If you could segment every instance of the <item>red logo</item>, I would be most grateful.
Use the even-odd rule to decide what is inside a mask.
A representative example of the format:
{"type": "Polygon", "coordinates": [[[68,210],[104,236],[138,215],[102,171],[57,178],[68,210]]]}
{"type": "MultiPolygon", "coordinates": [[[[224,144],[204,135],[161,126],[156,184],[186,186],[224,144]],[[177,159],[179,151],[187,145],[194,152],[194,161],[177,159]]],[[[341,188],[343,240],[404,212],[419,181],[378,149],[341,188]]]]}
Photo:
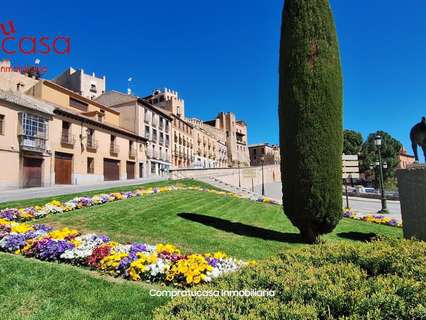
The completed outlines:
{"type": "Polygon", "coordinates": [[[71,38],[64,36],[57,36],[53,38],[46,36],[36,37],[38,36],[27,36],[17,37],[14,22],[10,20],[6,23],[0,23],[0,29],[1,31],[0,36],[4,36],[1,40],[1,51],[6,54],[11,55],[15,54],[18,52],[27,55],[41,54],[46,55],[52,53],[60,55],[69,54],[71,49],[71,38]]]}

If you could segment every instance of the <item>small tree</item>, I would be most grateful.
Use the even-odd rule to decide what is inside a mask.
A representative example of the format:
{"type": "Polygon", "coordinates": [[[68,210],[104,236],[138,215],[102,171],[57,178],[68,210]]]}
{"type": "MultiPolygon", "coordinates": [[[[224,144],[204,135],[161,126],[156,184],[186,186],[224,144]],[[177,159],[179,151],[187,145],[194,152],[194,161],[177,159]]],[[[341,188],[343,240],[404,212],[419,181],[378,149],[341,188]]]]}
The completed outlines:
{"type": "Polygon", "coordinates": [[[344,136],[343,153],[347,155],[357,155],[361,150],[363,143],[363,139],[362,134],[356,131],[350,130],[345,130],[344,132],[344,136]]]}
{"type": "Polygon", "coordinates": [[[304,240],[309,243],[319,242],[319,235],[331,232],[342,217],[342,162],[343,140],[342,115],[342,78],[337,36],[330,6],[328,0],[286,0],[284,4],[280,56],[280,91],[279,102],[280,124],[280,137],[282,165],[283,206],[286,214],[294,225],[299,229],[304,240]]]}

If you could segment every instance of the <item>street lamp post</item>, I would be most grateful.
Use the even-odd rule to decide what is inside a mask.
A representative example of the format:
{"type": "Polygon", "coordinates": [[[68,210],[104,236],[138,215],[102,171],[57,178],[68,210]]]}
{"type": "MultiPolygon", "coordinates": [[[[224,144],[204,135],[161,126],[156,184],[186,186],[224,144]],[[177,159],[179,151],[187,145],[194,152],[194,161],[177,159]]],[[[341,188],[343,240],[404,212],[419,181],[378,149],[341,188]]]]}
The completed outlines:
{"type": "Polygon", "coordinates": [[[264,165],[265,157],[263,156],[260,157],[262,168],[262,196],[265,196],[264,179],[264,165]]]}
{"type": "Polygon", "coordinates": [[[385,164],[387,168],[387,163],[383,164],[382,162],[381,149],[382,141],[382,137],[379,135],[375,137],[375,144],[377,148],[378,157],[379,175],[379,180],[381,196],[381,204],[382,208],[381,209],[378,213],[386,213],[388,212],[384,189],[383,168],[385,164]]]}
{"type": "Polygon", "coordinates": [[[348,186],[348,180],[353,178],[352,177],[350,174],[348,177],[344,178],[345,182],[345,188],[346,204],[346,209],[349,209],[350,208],[349,203],[348,186]]]}
{"type": "Polygon", "coordinates": [[[241,188],[241,178],[240,165],[240,161],[238,161],[238,168],[239,182],[239,188],[241,188]]]}

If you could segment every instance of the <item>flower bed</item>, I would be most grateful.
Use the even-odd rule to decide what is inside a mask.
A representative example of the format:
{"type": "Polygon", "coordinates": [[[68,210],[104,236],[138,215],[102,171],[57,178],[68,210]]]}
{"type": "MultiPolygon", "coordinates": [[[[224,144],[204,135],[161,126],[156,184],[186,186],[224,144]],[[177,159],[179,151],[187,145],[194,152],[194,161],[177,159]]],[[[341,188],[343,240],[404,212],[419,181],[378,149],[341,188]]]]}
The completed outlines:
{"type": "Polygon", "coordinates": [[[398,222],[399,221],[393,218],[387,217],[383,215],[371,215],[361,216],[357,215],[357,213],[350,209],[345,209],[344,213],[343,214],[344,217],[356,220],[385,225],[396,227],[402,227],[402,223],[398,222]]]}
{"type": "Polygon", "coordinates": [[[48,226],[39,224],[32,225],[15,222],[0,218],[0,251],[12,253],[47,261],[56,261],[91,268],[118,277],[118,276],[135,281],[161,282],[185,287],[208,282],[225,274],[234,272],[250,263],[232,258],[221,252],[201,254],[182,254],[178,248],[170,244],[162,244],[152,245],[141,243],[121,244],[112,241],[106,236],[101,236],[94,234],[81,235],[77,230],[67,228],[56,230],[48,226]]]}
{"type": "MultiPolygon", "coordinates": [[[[175,185],[166,187],[142,189],[138,189],[134,191],[109,193],[110,194],[101,194],[90,197],[89,196],[77,197],[71,200],[65,202],[61,202],[57,200],[52,201],[42,206],[38,206],[23,208],[7,208],[0,211],[0,219],[19,222],[28,221],[44,217],[48,215],[68,212],[84,208],[122,200],[137,197],[166,192],[191,190],[196,191],[207,192],[231,197],[242,198],[238,195],[230,192],[216,190],[197,187],[188,187],[175,185]]],[[[275,201],[266,197],[252,198],[251,200],[264,203],[279,204],[275,201]]]]}

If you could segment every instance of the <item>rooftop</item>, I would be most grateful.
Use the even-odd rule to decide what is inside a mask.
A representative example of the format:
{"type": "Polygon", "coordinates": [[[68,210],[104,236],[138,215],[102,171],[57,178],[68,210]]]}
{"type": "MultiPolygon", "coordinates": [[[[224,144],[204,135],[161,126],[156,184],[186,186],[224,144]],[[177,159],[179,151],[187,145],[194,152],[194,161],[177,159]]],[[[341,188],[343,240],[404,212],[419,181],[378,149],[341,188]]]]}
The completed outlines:
{"type": "Polygon", "coordinates": [[[52,104],[46,102],[24,94],[19,92],[5,91],[0,89],[0,100],[3,100],[13,104],[17,105],[36,111],[50,115],[52,115],[55,108],[52,104]]]}

